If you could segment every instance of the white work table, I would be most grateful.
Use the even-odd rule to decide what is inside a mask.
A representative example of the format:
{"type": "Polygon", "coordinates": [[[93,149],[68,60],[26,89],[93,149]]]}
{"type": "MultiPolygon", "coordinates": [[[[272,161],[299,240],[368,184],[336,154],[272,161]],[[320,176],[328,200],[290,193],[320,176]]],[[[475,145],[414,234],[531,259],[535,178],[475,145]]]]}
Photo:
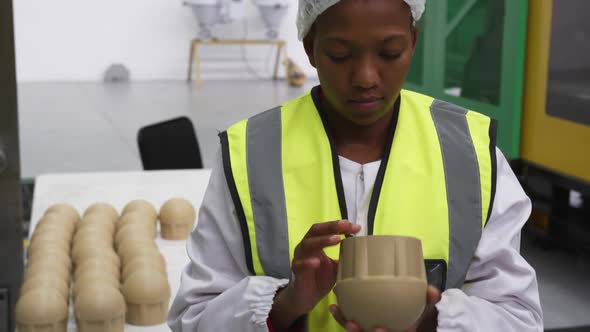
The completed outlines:
{"type": "MultiPolygon", "coordinates": [[[[181,197],[190,200],[197,211],[200,206],[211,174],[210,170],[180,170],[174,171],[107,172],[100,173],[54,174],[41,175],[36,178],[29,235],[29,239],[38,221],[49,206],[58,203],[68,203],[75,207],[81,214],[89,205],[99,202],[104,202],[112,205],[120,212],[129,201],[137,199],[144,199],[152,203],[159,210],[160,206],[167,200],[174,197],[181,197]]],[[[179,287],[181,271],[188,262],[188,257],[186,253],[186,241],[171,241],[162,239],[158,233],[156,242],[166,261],[168,277],[171,289],[171,302],[179,287]]],[[[148,332],[165,331],[169,330],[166,324],[146,327],[135,326],[126,324],[125,331],[148,332]]],[[[68,328],[68,332],[76,331],[75,320],[71,307],[68,328]]]]}

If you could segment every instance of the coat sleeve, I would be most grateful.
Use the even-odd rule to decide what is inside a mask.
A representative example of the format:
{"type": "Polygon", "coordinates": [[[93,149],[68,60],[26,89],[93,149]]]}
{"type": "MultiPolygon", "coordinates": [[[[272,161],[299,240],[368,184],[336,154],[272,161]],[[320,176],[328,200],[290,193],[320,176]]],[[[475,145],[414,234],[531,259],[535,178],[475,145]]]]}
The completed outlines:
{"type": "Polygon", "coordinates": [[[531,203],[501,152],[497,149],[497,175],[496,192],[491,217],[483,231],[481,240],[470,265],[463,288],[447,290],[442,295],[442,299],[436,306],[439,312],[438,321],[438,332],[459,331],[482,332],[492,331],[517,332],[532,332],[543,331],[543,320],[535,271],[520,254],[520,233],[531,212],[531,203]]]}
{"type": "Polygon", "coordinates": [[[285,285],[288,281],[269,277],[251,276],[246,266],[241,232],[233,203],[227,187],[220,154],[219,152],[198,217],[198,223],[187,242],[187,251],[190,261],[182,272],[180,286],[169,312],[168,323],[173,332],[241,331],[248,332],[268,331],[267,320],[277,289],[285,285]]]}

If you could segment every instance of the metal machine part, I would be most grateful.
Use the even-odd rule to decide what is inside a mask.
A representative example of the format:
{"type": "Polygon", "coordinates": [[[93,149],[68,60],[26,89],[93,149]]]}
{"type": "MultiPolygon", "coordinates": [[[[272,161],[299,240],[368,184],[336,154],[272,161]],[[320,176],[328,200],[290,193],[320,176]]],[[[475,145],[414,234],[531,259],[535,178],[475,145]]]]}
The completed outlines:
{"type": "Polygon", "coordinates": [[[7,323],[9,320],[9,315],[8,294],[8,290],[4,288],[0,288],[0,332],[8,332],[8,325],[7,323]]]}
{"type": "Polygon", "coordinates": [[[12,0],[0,2],[0,87],[0,105],[1,109],[0,114],[0,267],[0,319],[0,332],[15,331],[14,310],[23,273],[23,242],[21,220],[21,209],[20,194],[21,190],[20,177],[20,165],[17,102],[17,97],[12,0]]]}

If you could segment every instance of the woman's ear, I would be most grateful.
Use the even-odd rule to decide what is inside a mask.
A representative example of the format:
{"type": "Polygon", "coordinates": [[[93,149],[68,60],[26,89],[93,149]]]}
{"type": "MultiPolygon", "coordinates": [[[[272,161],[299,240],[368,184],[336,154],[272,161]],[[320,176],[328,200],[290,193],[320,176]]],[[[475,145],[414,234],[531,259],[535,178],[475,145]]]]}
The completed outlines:
{"type": "Polygon", "coordinates": [[[315,47],[314,43],[315,41],[315,25],[312,25],[308,34],[304,37],[303,41],[303,45],[306,53],[308,57],[310,64],[315,68],[317,68],[316,65],[314,49],[315,47]]]}

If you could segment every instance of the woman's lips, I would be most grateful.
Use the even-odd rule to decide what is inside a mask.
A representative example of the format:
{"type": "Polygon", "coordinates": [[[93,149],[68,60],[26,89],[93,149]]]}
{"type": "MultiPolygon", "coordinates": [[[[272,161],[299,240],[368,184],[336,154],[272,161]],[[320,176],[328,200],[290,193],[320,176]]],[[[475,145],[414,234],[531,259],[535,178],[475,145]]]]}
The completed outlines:
{"type": "Polygon", "coordinates": [[[377,98],[373,99],[353,100],[349,100],[349,105],[353,106],[352,107],[361,111],[370,111],[376,108],[382,104],[383,100],[382,98],[377,98]]]}

